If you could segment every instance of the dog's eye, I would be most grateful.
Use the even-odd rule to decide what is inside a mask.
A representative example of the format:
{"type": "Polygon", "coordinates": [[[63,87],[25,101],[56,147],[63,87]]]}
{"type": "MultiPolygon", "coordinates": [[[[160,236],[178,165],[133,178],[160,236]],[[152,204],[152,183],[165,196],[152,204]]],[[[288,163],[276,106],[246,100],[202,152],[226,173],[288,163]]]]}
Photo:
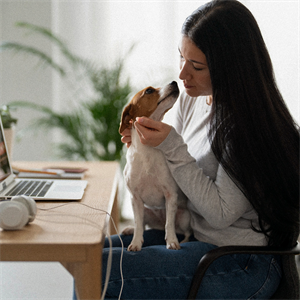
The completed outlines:
{"type": "Polygon", "coordinates": [[[148,88],[145,92],[145,94],[152,94],[155,90],[152,88],[148,88]]]}

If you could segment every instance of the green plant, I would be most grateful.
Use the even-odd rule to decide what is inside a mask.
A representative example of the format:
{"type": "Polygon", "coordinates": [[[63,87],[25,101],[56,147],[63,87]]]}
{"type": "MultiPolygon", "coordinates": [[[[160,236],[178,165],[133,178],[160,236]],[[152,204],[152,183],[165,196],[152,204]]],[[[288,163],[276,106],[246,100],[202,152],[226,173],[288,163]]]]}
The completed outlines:
{"type": "MultiPolygon", "coordinates": [[[[16,101],[11,103],[11,106],[25,107],[36,110],[42,113],[42,117],[35,119],[31,127],[40,130],[58,128],[61,130],[65,137],[64,141],[58,145],[61,157],[69,159],[98,160],[120,160],[123,146],[118,131],[122,109],[127,102],[132,90],[128,79],[122,81],[122,72],[124,64],[124,59],[119,59],[114,65],[109,68],[100,66],[95,62],[85,58],[80,57],[72,53],[64,41],[46,28],[27,23],[17,23],[17,26],[25,29],[32,33],[38,34],[52,42],[54,46],[58,49],[64,59],[64,63],[58,63],[52,59],[52,57],[35,47],[30,46],[14,42],[3,42],[0,46],[0,51],[9,51],[33,56],[37,58],[44,64],[50,67],[58,73],[70,91],[72,91],[72,98],[75,99],[73,107],[67,112],[58,112],[46,106],[36,104],[26,101],[16,101]]],[[[127,54],[131,51],[131,47],[127,54]]]]}
{"type": "Polygon", "coordinates": [[[7,129],[12,127],[12,125],[17,123],[17,119],[12,117],[10,110],[10,106],[8,105],[2,105],[0,108],[0,113],[3,126],[3,128],[7,129]]]}

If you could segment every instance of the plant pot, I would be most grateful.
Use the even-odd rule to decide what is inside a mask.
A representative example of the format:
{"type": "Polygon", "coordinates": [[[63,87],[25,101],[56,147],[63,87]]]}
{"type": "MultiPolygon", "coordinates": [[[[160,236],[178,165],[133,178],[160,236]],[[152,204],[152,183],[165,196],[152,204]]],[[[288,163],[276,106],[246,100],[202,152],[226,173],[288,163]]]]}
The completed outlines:
{"type": "Polygon", "coordinates": [[[15,126],[10,127],[12,128],[5,128],[4,131],[5,138],[8,151],[8,153],[10,160],[12,160],[13,150],[14,140],[15,130],[15,126]]]}

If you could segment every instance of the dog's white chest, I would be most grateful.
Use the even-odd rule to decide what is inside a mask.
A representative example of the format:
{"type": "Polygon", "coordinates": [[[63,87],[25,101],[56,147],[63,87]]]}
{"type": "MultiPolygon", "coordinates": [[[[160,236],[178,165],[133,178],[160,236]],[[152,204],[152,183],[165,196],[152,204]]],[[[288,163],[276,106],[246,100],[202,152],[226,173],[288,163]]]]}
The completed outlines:
{"type": "Polygon", "coordinates": [[[135,130],[132,130],[132,144],[127,152],[127,163],[124,172],[124,174],[128,187],[133,195],[140,198],[146,204],[150,206],[160,207],[164,207],[165,203],[165,195],[170,191],[177,191],[177,186],[169,170],[164,156],[162,152],[154,148],[142,145],[138,139],[138,136],[135,130]]]}

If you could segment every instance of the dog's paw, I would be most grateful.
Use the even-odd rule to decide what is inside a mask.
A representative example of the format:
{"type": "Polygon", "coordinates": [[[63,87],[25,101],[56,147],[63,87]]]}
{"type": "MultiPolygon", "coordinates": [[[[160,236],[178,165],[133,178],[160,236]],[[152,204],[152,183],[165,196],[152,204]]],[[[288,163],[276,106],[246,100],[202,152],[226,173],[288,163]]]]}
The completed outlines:
{"type": "Polygon", "coordinates": [[[131,251],[135,252],[137,251],[141,251],[142,245],[142,243],[138,244],[132,243],[128,246],[127,251],[131,251]]]}
{"type": "Polygon", "coordinates": [[[132,226],[127,226],[127,227],[123,229],[122,234],[125,235],[133,235],[134,231],[134,227],[132,226]]]}
{"type": "Polygon", "coordinates": [[[171,242],[167,242],[167,246],[166,244],[167,249],[176,250],[177,250],[181,249],[180,245],[178,241],[175,241],[171,242]]]}

